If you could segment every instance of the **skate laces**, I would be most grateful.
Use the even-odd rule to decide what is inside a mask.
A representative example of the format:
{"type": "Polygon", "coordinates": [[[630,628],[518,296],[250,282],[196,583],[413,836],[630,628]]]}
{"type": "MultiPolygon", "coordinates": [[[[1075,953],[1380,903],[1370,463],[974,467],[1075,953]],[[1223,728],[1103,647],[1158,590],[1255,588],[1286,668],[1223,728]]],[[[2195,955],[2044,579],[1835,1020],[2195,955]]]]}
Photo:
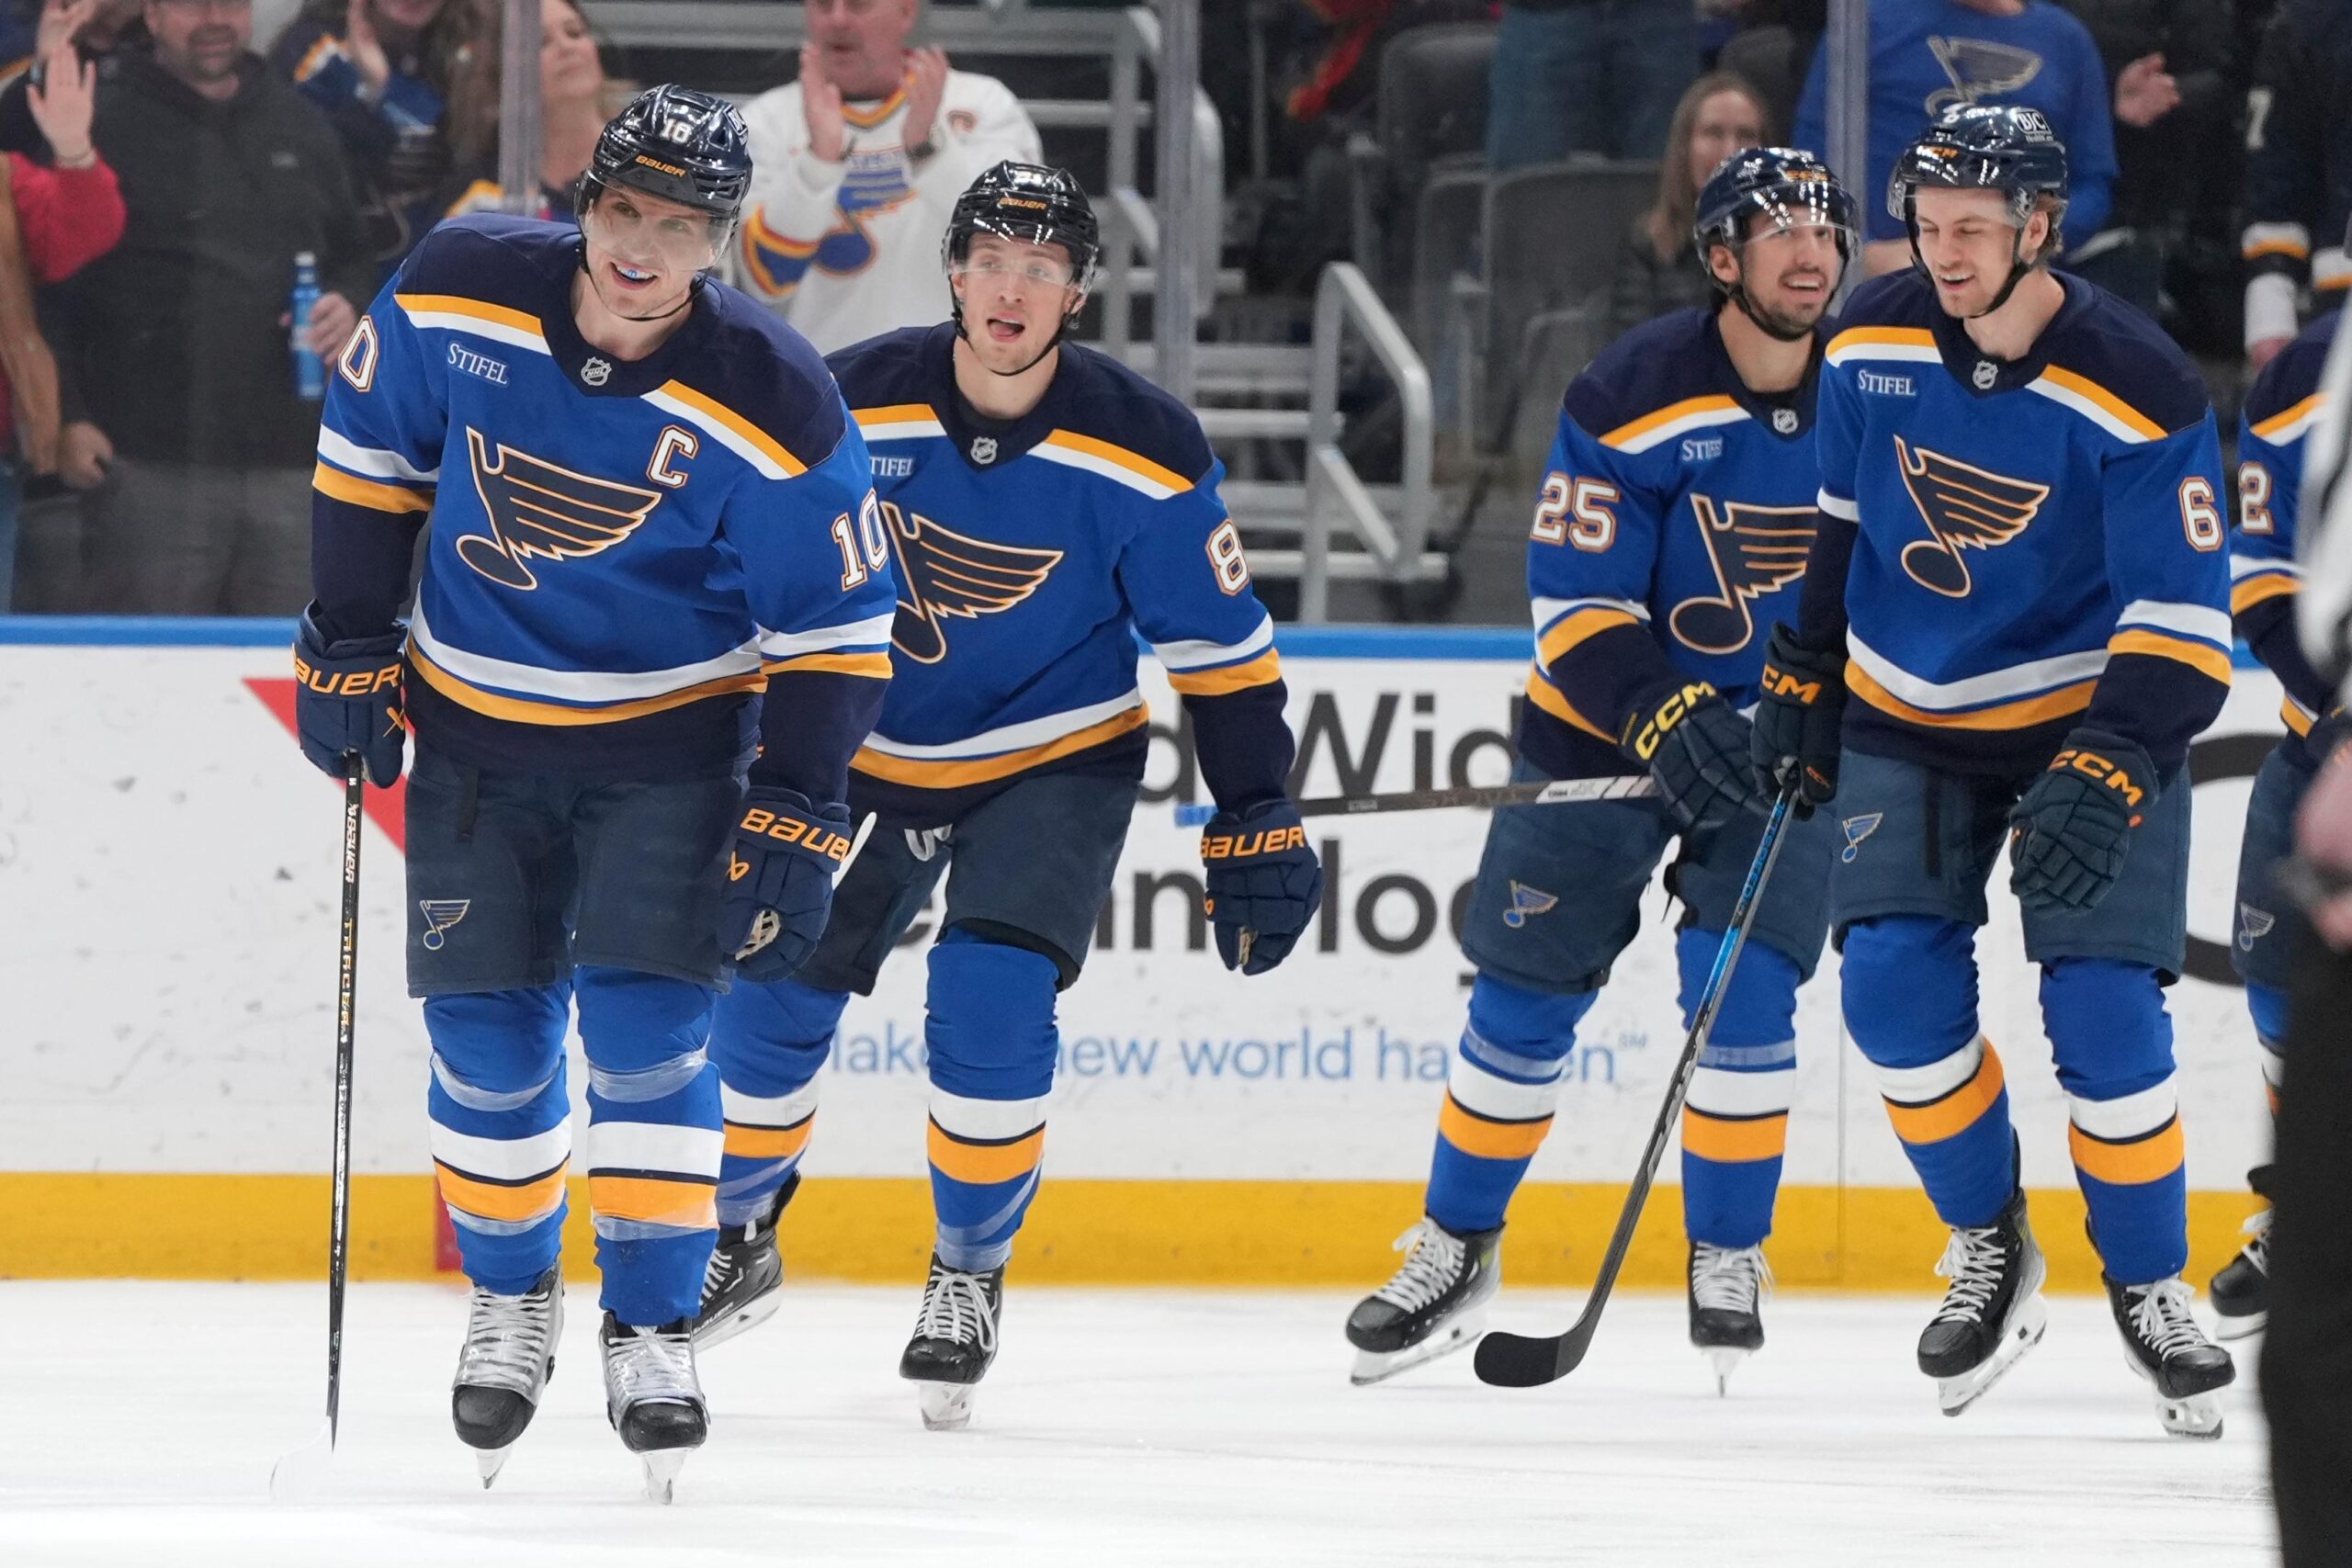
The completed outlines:
{"type": "Polygon", "coordinates": [[[538,1388],[548,1350],[548,1337],[553,1316],[553,1292],[500,1295],[477,1285],[470,1294],[468,1329],[456,1382],[458,1386],[501,1388],[530,1395],[538,1388]]]}
{"type": "Polygon", "coordinates": [[[1694,1246],[1690,1281],[1693,1303],[1702,1309],[1753,1313],[1760,1297],[1769,1296],[1774,1280],[1760,1247],[1724,1248],[1702,1243],[1694,1246]]]}
{"type": "Polygon", "coordinates": [[[2169,1358],[2173,1353],[2204,1348],[2209,1342],[2192,1314],[2193,1290],[2178,1276],[2145,1286],[2125,1287],[2124,1294],[2131,1303],[2130,1322],[2134,1334],[2161,1356],[2169,1358]]]}
{"type": "Polygon", "coordinates": [[[1409,1228],[1392,1244],[1392,1250],[1406,1251],[1406,1260],[1390,1280],[1375,1292],[1376,1297],[1409,1313],[1419,1311],[1439,1298],[1457,1281],[1463,1270],[1466,1249],[1464,1242],[1426,1219],[1409,1228]]]}
{"type": "Polygon", "coordinates": [[[616,1324],[605,1349],[608,1394],[616,1407],[625,1410],[642,1403],[681,1403],[699,1405],[702,1401],[688,1333],[616,1324]]]}
{"type": "Polygon", "coordinates": [[[2249,1217],[2240,1228],[2250,1237],[2242,1247],[2242,1255],[2267,1277],[2267,1243],[2273,1211],[2266,1208],[2249,1217]]]}
{"type": "Polygon", "coordinates": [[[1951,1280],[1942,1305],[1930,1322],[1980,1321],[2001,1281],[2006,1255],[1996,1226],[1968,1229],[1956,1229],[1934,1272],[1951,1280]]]}
{"type": "Polygon", "coordinates": [[[994,1353],[997,1327],[987,1292],[986,1276],[940,1268],[934,1269],[927,1282],[917,1329],[917,1337],[976,1343],[983,1352],[994,1353]]]}

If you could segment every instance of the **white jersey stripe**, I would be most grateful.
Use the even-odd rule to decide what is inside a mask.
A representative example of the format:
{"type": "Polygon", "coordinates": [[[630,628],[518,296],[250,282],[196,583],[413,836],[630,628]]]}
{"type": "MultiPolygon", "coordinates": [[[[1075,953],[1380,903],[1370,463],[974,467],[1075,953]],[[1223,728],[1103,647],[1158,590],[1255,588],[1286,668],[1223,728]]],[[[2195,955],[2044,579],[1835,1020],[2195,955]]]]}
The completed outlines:
{"type": "Polygon", "coordinates": [[[944,761],[977,759],[1045,744],[1142,705],[1140,689],[1132,689],[1124,695],[1090,705],[990,729],[959,740],[937,744],[918,744],[895,740],[877,732],[866,738],[865,746],[883,755],[914,761],[944,761]]]}
{"type": "Polygon", "coordinates": [[[1937,712],[1958,711],[1987,704],[2035,695],[2099,675],[2109,660],[2105,648],[2039,660],[1950,682],[1936,682],[1908,672],[1872,649],[1849,629],[1848,639],[1849,652],[1858,665],[1889,693],[1910,705],[1937,712]]]}

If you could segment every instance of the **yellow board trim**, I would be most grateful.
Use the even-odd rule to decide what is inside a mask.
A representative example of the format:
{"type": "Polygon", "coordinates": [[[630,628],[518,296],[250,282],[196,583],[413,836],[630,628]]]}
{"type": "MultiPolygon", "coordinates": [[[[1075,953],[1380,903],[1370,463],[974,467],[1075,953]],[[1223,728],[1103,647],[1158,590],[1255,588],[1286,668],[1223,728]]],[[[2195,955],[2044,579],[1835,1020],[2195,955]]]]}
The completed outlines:
{"type": "Polygon", "coordinates": [[[852,769],[867,775],[915,787],[942,789],[994,781],[1079,752],[1141,728],[1149,720],[1148,707],[1140,705],[1103,721],[1045,744],[969,761],[899,758],[862,746],[852,760],[852,769]]]}
{"type": "Polygon", "coordinates": [[[1786,1112],[1748,1118],[1718,1118],[1686,1106],[1682,1124],[1682,1146],[1687,1153],[1717,1163],[1746,1163],[1781,1157],[1785,1154],[1788,1119],[1786,1112]]]}
{"type": "Polygon", "coordinates": [[[2284,571],[2260,573],[2245,579],[2233,586],[2231,607],[2233,615],[2242,615],[2250,608],[2273,598],[2300,592],[2301,580],[2284,571]]]}
{"type": "Polygon", "coordinates": [[[348,474],[321,460],[314,468],[313,489],[328,497],[363,508],[396,514],[431,511],[433,497],[390,483],[366,479],[348,474]]]}
{"type": "Polygon", "coordinates": [[[1700,414],[1737,410],[1740,405],[1729,395],[1711,394],[1682,400],[1615,428],[1600,437],[1601,444],[1611,448],[1619,448],[1662,426],[1700,414]]]}
{"type": "Polygon", "coordinates": [[[2093,1138],[2070,1123],[2068,1130],[2070,1148],[2075,1165],[2086,1175],[2110,1185],[2140,1185],[2162,1179],[2181,1169],[2185,1160],[2185,1135],[2177,1115],[2151,1136],[2126,1143],[2113,1143],[2093,1138]]]}
{"type": "Polygon", "coordinates": [[[2222,649],[2194,639],[2178,637],[2138,626],[2117,633],[2109,642],[2110,655],[2135,654],[2164,658],[2186,664],[2227,687],[2232,682],[2231,655],[2222,649]]]}
{"type": "Polygon", "coordinates": [[[1856,663],[1849,661],[1847,671],[1849,689],[1871,705],[1908,723],[1930,728],[1972,730],[2007,730],[2030,728],[2088,709],[2095,693],[2096,680],[2084,681],[2033,697],[1959,713],[1942,713],[1918,708],[1892,694],[1856,663]]]}
{"type": "Polygon", "coordinates": [[[2324,394],[2314,392],[2295,404],[2251,426],[2251,433],[2265,439],[2272,439],[2290,426],[2315,412],[2324,394]]]}
{"type": "Polygon", "coordinates": [[[1218,695],[1271,683],[1282,678],[1278,652],[1271,648],[1258,657],[1240,663],[1193,671],[1168,671],[1168,679],[1172,689],[1183,695],[1218,695]]]}
{"type": "MultiPolygon", "coordinates": [[[[1388,1241],[1422,1209],[1422,1182],[1053,1179],[1045,1182],[1021,1239],[1022,1280],[1027,1284],[1369,1288],[1395,1270],[1388,1241]]],[[[329,1186],[326,1176],[101,1173],[0,1172],[0,1278],[130,1278],[314,1281],[326,1267],[329,1186]]],[[[1916,1189],[1783,1185],[1768,1250],[1781,1285],[1935,1294],[1942,1286],[1930,1271],[1950,1234],[1916,1189]]],[[[926,1178],[816,1179],[786,1212],[783,1242],[797,1279],[909,1285],[922,1279],[935,1228],[926,1178]]],[[[1512,1206],[1509,1269],[1514,1286],[1587,1287],[1624,1199],[1623,1183],[1528,1183],[1512,1206]]],[[[354,1178],[352,1271],[362,1281],[433,1280],[437,1201],[430,1175],[363,1175],[354,1178]]],[[[2082,1201],[2072,1186],[2031,1191],[2032,1220],[2056,1291],[2099,1295],[2099,1267],[2084,1235],[2082,1201]]],[[[1622,1281],[1629,1288],[1681,1292],[1688,1261],[1679,1201],[1661,1191],[1645,1209],[1622,1281]]],[[[2261,1205],[2250,1193],[2217,1190],[2189,1191],[2190,1279],[2204,1279],[2238,1252],[2243,1221],[2261,1205]]],[[[565,1230],[567,1269],[576,1281],[595,1279],[585,1181],[575,1179],[565,1230]]]]}
{"type": "Polygon", "coordinates": [[[927,1127],[927,1155],[930,1164],[952,1179],[974,1185],[992,1185],[1021,1179],[1035,1169],[1041,1160],[1044,1134],[1042,1126],[1023,1136],[1004,1143],[980,1144],[960,1141],[933,1122],[927,1127]]]}
{"type": "Polygon", "coordinates": [[[1539,1149],[1554,1121],[1550,1115],[1525,1121],[1500,1121],[1481,1116],[1460,1105],[1449,1092],[1442,1106],[1439,1122],[1439,1134],[1449,1144],[1473,1156],[1493,1159],[1526,1159],[1539,1149]]]}
{"type": "Polygon", "coordinates": [[[761,691],[765,685],[765,675],[752,673],[721,678],[656,697],[624,702],[591,710],[510,698],[483,691],[438,667],[413,645],[408,651],[409,663],[432,687],[463,707],[513,722],[563,727],[610,724],[673,709],[696,701],[734,693],[761,691]]]}

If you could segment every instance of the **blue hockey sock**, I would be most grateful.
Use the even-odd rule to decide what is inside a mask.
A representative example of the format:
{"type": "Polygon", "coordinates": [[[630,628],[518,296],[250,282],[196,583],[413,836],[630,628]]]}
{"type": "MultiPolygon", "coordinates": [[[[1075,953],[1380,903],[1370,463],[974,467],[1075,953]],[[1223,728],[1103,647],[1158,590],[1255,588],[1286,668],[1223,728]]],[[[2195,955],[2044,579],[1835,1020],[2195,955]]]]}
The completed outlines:
{"type": "Polygon", "coordinates": [[[2170,1020],[2165,1012],[2158,973],[2144,964],[2076,957],[2044,964],[2041,991],[2043,1017],[2069,1106],[2069,1144],[2089,1214],[2091,1235],[2109,1276],[2121,1284],[2145,1284],[2178,1274],[2188,1265],[2185,1145],[2178,1112],[2170,1020]]]}
{"type": "Polygon", "coordinates": [[[1510,1201],[1553,1121],[1577,1023],[1597,999],[1597,991],[1561,994],[1538,992],[1482,973],[1474,984],[1467,1022],[1450,1068],[1425,1203],[1429,1216],[1456,1233],[1488,1230],[1501,1224],[1510,1201]]]}
{"type": "Polygon", "coordinates": [[[2248,1007],[2256,1032],[2267,1103],[2274,1119],[2278,1113],[2284,1074],[2284,1053],[2290,1011],[2289,996],[2284,990],[2249,981],[2245,987],[2248,1007]]]}
{"type": "MultiPolygon", "coordinates": [[[[1746,943],[1693,1075],[1682,1121],[1683,1202],[1687,1233],[1690,1240],[1729,1248],[1758,1246],[1769,1235],[1782,1168],[1796,1058],[1793,1017],[1801,971],[1795,960],[1760,942],[1746,943]]],[[[1677,945],[1685,1026],[1689,1027],[1725,933],[1694,927],[1679,931],[1677,945]]]]}
{"type": "Polygon", "coordinates": [[[820,990],[790,979],[762,985],[739,980],[715,1007],[710,1050],[720,1074],[725,1142],[717,1201],[718,1223],[738,1227],[763,1214],[806,1155],[819,1098],[818,1076],[824,1065],[850,993],[820,990]]]}
{"type": "Polygon", "coordinates": [[[524,1294],[560,1256],[571,1138],[564,1051],[571,987],[561,984],[540,987],[431,997],[423,1010],[434,1054],[428,1100],[431,1148],[439,1194],[452,1221],[463,1270],[470,1282],[501,1294],[524,1294]]]}
{"type": "Polygon", "coordinates": [[[930,951],[926,1039],[931,1083],[928,1155],[937,1224],[937,1252],[949,1268],[981,1273],[1004,1265],[1038,1186],[1046,1101],[1059,1048],[1055,1016],[1057,965],[1040,953],[972,938],[961,928],[951,928],[930,951]]]}

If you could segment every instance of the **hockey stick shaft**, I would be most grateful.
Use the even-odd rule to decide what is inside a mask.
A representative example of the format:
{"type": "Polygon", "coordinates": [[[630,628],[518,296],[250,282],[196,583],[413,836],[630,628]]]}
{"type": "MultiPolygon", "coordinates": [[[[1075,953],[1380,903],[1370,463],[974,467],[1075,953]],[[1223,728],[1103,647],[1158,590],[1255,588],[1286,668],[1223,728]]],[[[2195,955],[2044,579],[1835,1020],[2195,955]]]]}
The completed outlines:
{"type": "Polygon", "coordinates": [[[1797,785],[1792,779],[1775,800],[1695,1012],[1662,1107],[1632,1183],[1592,1289],[1577,1319],[1566,1333],[1551,1338],[1488,1333],[1477,1347],[1473,1365],[1481,1381],[1499,1386],[1535,1386],[1566,1376],[1582,1360],[1623,1266],[1668,1143],[1671,1140],[1699,1057],[1711,1033],[1780,851],[1797,785]]]}
{"type": "MultiPolygon", "coordinates": [[[[1655,780],[1647,775],[1619,775],[1596,778],[1552,781],[1537,780],[1498,786],[1467,786],[1392,793],[1316,797],[1295,803],[1300,817],[1347,816],[1453,808],[1493,808],[1517,806],[1651,798],[1658,793],[1655,780]]],[[[1212,820],[1219,809],[1212,804],[1181,804],[1174,807],[1175,824],[1181,828],[1201,827],[1212,820]]]]}
{"type": "Polygon", "coordinates": [[[336,1066],[332,1190],[327,1373],[327,1419],[331,1447],[338,1428],[343,1320],[348,1264],[351,1138],[360,860],[364,815],[365,765],[358,754],[345,757],[342,868],[342,894],[337,1005],[336,1066]]]}

